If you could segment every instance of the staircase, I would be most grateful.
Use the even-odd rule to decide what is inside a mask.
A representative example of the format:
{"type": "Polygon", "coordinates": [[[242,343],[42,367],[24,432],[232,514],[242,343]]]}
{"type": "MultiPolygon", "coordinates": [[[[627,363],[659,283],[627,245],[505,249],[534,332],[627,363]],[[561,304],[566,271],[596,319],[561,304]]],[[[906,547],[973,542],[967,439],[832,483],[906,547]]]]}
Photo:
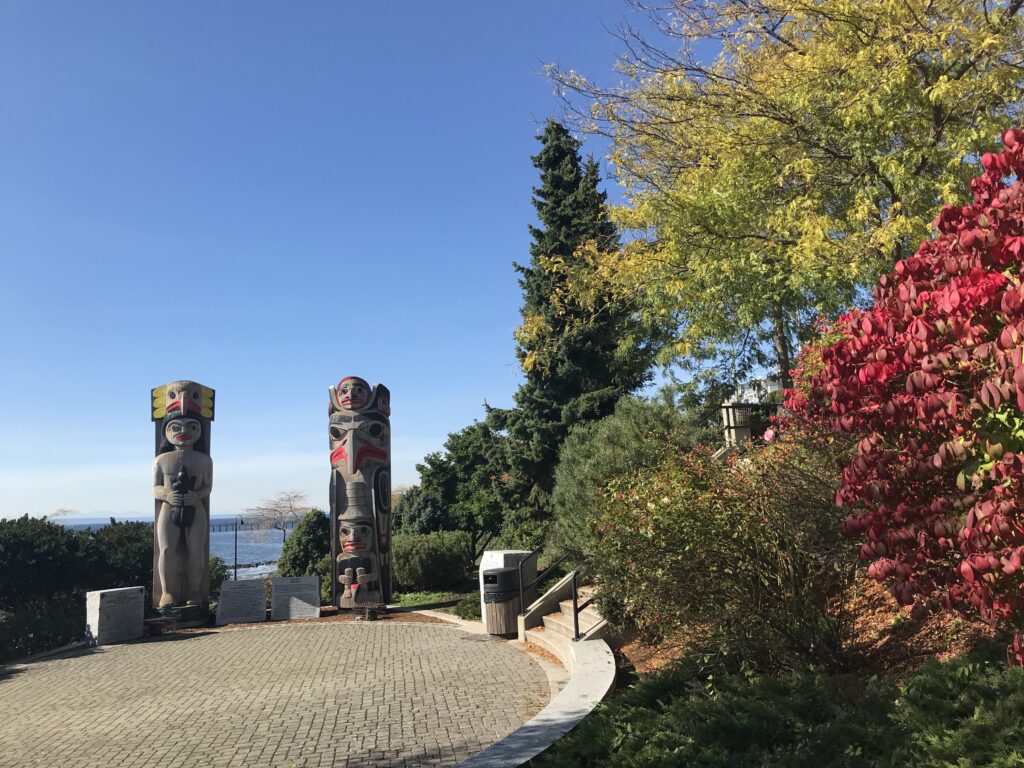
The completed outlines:
{"type": "MultiPolygon", "coordinates": [[[[555,656],[569,672],[569,679],[543,710],[531,720],[504,738],[460,764],[460,768],[511,768],[521,765],[543,751],[577,725],[603,699],[614,689],[616,670],[615,659],[603,634],[610,630],[593,605],[585,606],[592,593],[586,588],[577,589],[577,576],[574,572],[563,578],[518,616],[518,640],[534,643],[555,656]],[[579,622],[579,638],[575,639],[574,612],[579,622]]],[[[536,585],[540,578],[532,584],[522,586],[522,592],[536,585]]]]}
{"type": "MultiPolygon", "coordinates": [[[[556,584],[543,596],[533,603],[526,612],[519,617],[519,640],[532,643],[547,651],[560,660],[569,673],[573,673],[574,657],[571,646],[576,636],[576,626],[574,622],[572,593],[575,574],[571,573],[556,584]]],[[[607,623],[601,616],[593,603],[587,604],[593,597],[593,587],[578,587],[577,592],[577,606],[584,606],[578,613],[579,641],[591,639],[609,639],[610,631],[607,623]]]]}

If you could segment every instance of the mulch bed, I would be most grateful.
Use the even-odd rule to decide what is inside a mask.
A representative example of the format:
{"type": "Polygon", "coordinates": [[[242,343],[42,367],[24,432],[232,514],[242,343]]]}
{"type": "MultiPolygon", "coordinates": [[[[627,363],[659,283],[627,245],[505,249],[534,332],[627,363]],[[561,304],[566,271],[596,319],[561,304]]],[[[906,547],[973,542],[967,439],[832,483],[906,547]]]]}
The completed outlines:
{"type": "Polygon", "coordinates": [[[524,644],[524,649],[528,652],[547,662],[564,668],[564,666],[558,658],[543,648],[533,643],[526,641],[524,644]]]}
{"type": "MultiPolygon", "coordinates": [[[[981,640],[993,636],[993,631],[984,623],[945,612],[919,620],[910,618],[910,607],[900,607],[884,586],[865,576],[853,586],[848,597],[847,609],[852,619],[850,648],[861,655],[867,669],[899,676],[913,671],[931,658],[946,660],[959,657],[973,650],[981,640]]],[[[699,630],[670,637],[655,645],[632,638],[619,649],[619,655],[641,675],[651,674],[686,654],[699,638],[699,630]]]]}

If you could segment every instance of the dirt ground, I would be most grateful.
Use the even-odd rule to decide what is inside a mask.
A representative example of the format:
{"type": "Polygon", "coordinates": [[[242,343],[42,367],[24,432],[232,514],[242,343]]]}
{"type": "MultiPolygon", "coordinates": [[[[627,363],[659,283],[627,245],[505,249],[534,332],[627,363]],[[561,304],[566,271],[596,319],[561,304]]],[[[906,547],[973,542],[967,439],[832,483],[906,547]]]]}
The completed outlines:
{"type": "MultiPolygon", "coordinates": [[[[901,674],[911,671],[933,657],[944,659],[955,658],[971,650],[983,639],[992,636],[993,632],[986,624],[946,612],[920,620],[911,619],[909,607],[901,607],[883,586],[865,577],[855,584],[848,597],[848,609],[853,620],[848,645],[851,651],[857,651],[874,671],[901,674]]],[[[674,635],[655,645],[631,638],[619,649],[620,665],[632,667],[641,676],[650,674],[685,654],[699,637],[698,630],[674,635]]]]}

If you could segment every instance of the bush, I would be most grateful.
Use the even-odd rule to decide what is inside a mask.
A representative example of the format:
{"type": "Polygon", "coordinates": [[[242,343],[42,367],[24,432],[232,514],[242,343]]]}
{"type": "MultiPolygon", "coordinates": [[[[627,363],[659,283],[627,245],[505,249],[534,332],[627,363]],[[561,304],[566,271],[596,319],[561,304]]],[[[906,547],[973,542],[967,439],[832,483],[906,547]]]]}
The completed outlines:
{"type": "Polygon", "coordinates": [[[529,764],[533,768],[564,766],[619,768],[649,766],[694,766],[724,768],[741,765],[751,768],[892,768],[908,766],[915,768],[1007,768],[1024,764],[1024,670],[1009,668],[999,662],[1000,648],[994,643],[967,657],[947,662],[930,661],[900,686],[890,679],[863,679],[813,674],[754,675],[733,663],[708,665],[703,652],[693,653],[672,667],[623,690],[601,704],[578,727],[529,764]]]}
{"type": "Polygon", "coordinates": [[[26,656],[45,651],[85,639],[85,591],[79,590],[54,595],[28,603],[23,603],[17,613],[0,611],[0,664],[26,656]]]}
{"type": "Polygon", "coordinates": [[[596,422],[584,423],[574,428],[561,448],[551,503],[554,520],[554,549],[566,553],[583,566],[597,550],[594,525],[600,493],[614,477],[660,464],[666,455],[691,448],[699,442],[716,436],[704,429],[695,415],[679,412],[669,396],[655,402],[626,395],[617,404],[614,413],[596,422]]]}
{"type": "Polygon", "coordinates": [[[332,577],[331,558],[329,553],[318,560],[312,572],[319,576],[320,592],[321,605],[331,605],[332,601],[331,597],[332,577]]]}
{"type": "Polygon", "coordinates": [[[225,580],[229,580],[229,569],[225,561],[220,556],[212,555],[209,559],[209,590],[211,600],[218,600],[222,584],[225,580]]]}
{"type": "MultiPolygon", "coordinates": [[[[277,573],[281,576],[303,576],[317,573],[318,564],[330,553],[330,525],[328,516],[321,510],[314,508],[305,514],[296,525],[291,534],[284,543],[277,565],[277,573]]],[[[330,587],[330,576],[327,581],[330,587]]]]}
{"type": "Polygon", "coordinates": [[[843,591],[853,577],[854,553],[840,535],[832,495],[834,468],[829,452],[793,439],[767,446],[728,465],[711,457],[709,450],[699,449],[667,461],[655,471],[640,471],[613,482],[604,498],[598,528],[601,537],[594,562],[601,612],[615,625],[638,629],[652,640],[685,628],[704,627],[725,647],[759,669],[795,668],[807,663],[843,666],[843,591]]]}
{"type": "Polygon", "coordinates": [[[25,607],[34,607],[56,595],[74,591],[84,591],[92,587],[96,578],[93,551],[87,534],[76,532],[44,518],[31,518],[27,516],[16,519],[0,520],[0,611],[17,611],[25,607]]]}
{"type": "Polygon", "coordinates": [[[1024,257],[1019,225],[1024,205],[1024,131],[1004,132],[1005,152],[981,157],[986,173],[972,182],[973,202],[964,206],[947,206],[935,221],[937,235],[879,279],[873,307],[843,316],[831,331],[840,339],[811,349],[802,359],[802,386],[790,396],[789,407],[812,423],[860,437],[857,454],[846,462],[837,501],[851,509],[844,531],[863,540],[860,556],[871,563],[868,575],[890,584],[895,597],[919,616],[940,608],[977,613],[990,622],[1021,625],[1024,581],[1024,373],[1024,294],[1020,282],[1024,257]]]}
{"type": "Polygon", "coordinates": [[[392,554],[394,589],[402,591],[446,590],[458,590],[466,586],[469,580],[468,565],[471,542],[469,534],[461,531],[443,532],[424,534],[399,534],[392,538],[392,554]]]}
{"type": "Polygon", "coordinates": [[[907,765],[923,768],[944,768],[948,766],[1011,766],[1024,764],[1024,670],[1005,666],[1003,647],[993,641],[970,656],[949,662],[930,661],[901,687],[898,703],[890,715],[893,727],[905,736],[908,755],[907,765]]]}
{"type": "Polygon", "coordinates": [[[97,587],[102,589],[141,586],[145,587],[146,605],[149,605],[153,582],[153,543],[154,533],[152,524],[141,522],[117,523],[112,517],[110,524],[89,533],[95,548],[97,587]]]}
{"type": "Polygon", "coordinates": [[[480,621],[482,617],[481,612],[480,597],[479,593],[473,593],[462,598],[451,608],[451,612],[460,618],[467,621],[472,620],[480,621]]]}
{"type": "Polygon", "coordinates": [[[532,768],[563,766],[618,768],[648,766],[700,766],[704,768],[732,768],[739,765],[755,768],[881,767],[894,748],[893,734],[885,731],[895,691],[892,685],[878,684],[857,698],[844,695],[819,675],[756,676],[734,671],[702,668],[698,658],[693,657],[616,695],[602,704],[573,731],[531,764],[532,768]]]}

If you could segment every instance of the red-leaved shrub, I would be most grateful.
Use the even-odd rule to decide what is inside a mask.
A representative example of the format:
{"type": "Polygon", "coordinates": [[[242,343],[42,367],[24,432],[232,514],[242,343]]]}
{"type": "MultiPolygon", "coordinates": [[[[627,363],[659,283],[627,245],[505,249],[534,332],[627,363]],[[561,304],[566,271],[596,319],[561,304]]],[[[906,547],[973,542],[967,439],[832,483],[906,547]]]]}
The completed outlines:
{"type": "Polygon", "coordinates": [[[879,279],[872,308],[843,315],[828,331],[827,341],[806,351],[797,378],[802,384],[789,393],[788,408],[798,417],[862,437],[855,455],[845,464],[836,502],[852,509],[843,526],[847,535],[864,537],[859,556],[869,562],[868,575],[890,584],[893,595],[919,615],[939,607],[977,613],[992,623],[1021,623],[1024,538],[1024,224],[1024,130],[1003,133],[1004,152],[982,156],[985,173],[971,182],[972,204],[946,207],[935,221],[937,235],[879,279]]]}

